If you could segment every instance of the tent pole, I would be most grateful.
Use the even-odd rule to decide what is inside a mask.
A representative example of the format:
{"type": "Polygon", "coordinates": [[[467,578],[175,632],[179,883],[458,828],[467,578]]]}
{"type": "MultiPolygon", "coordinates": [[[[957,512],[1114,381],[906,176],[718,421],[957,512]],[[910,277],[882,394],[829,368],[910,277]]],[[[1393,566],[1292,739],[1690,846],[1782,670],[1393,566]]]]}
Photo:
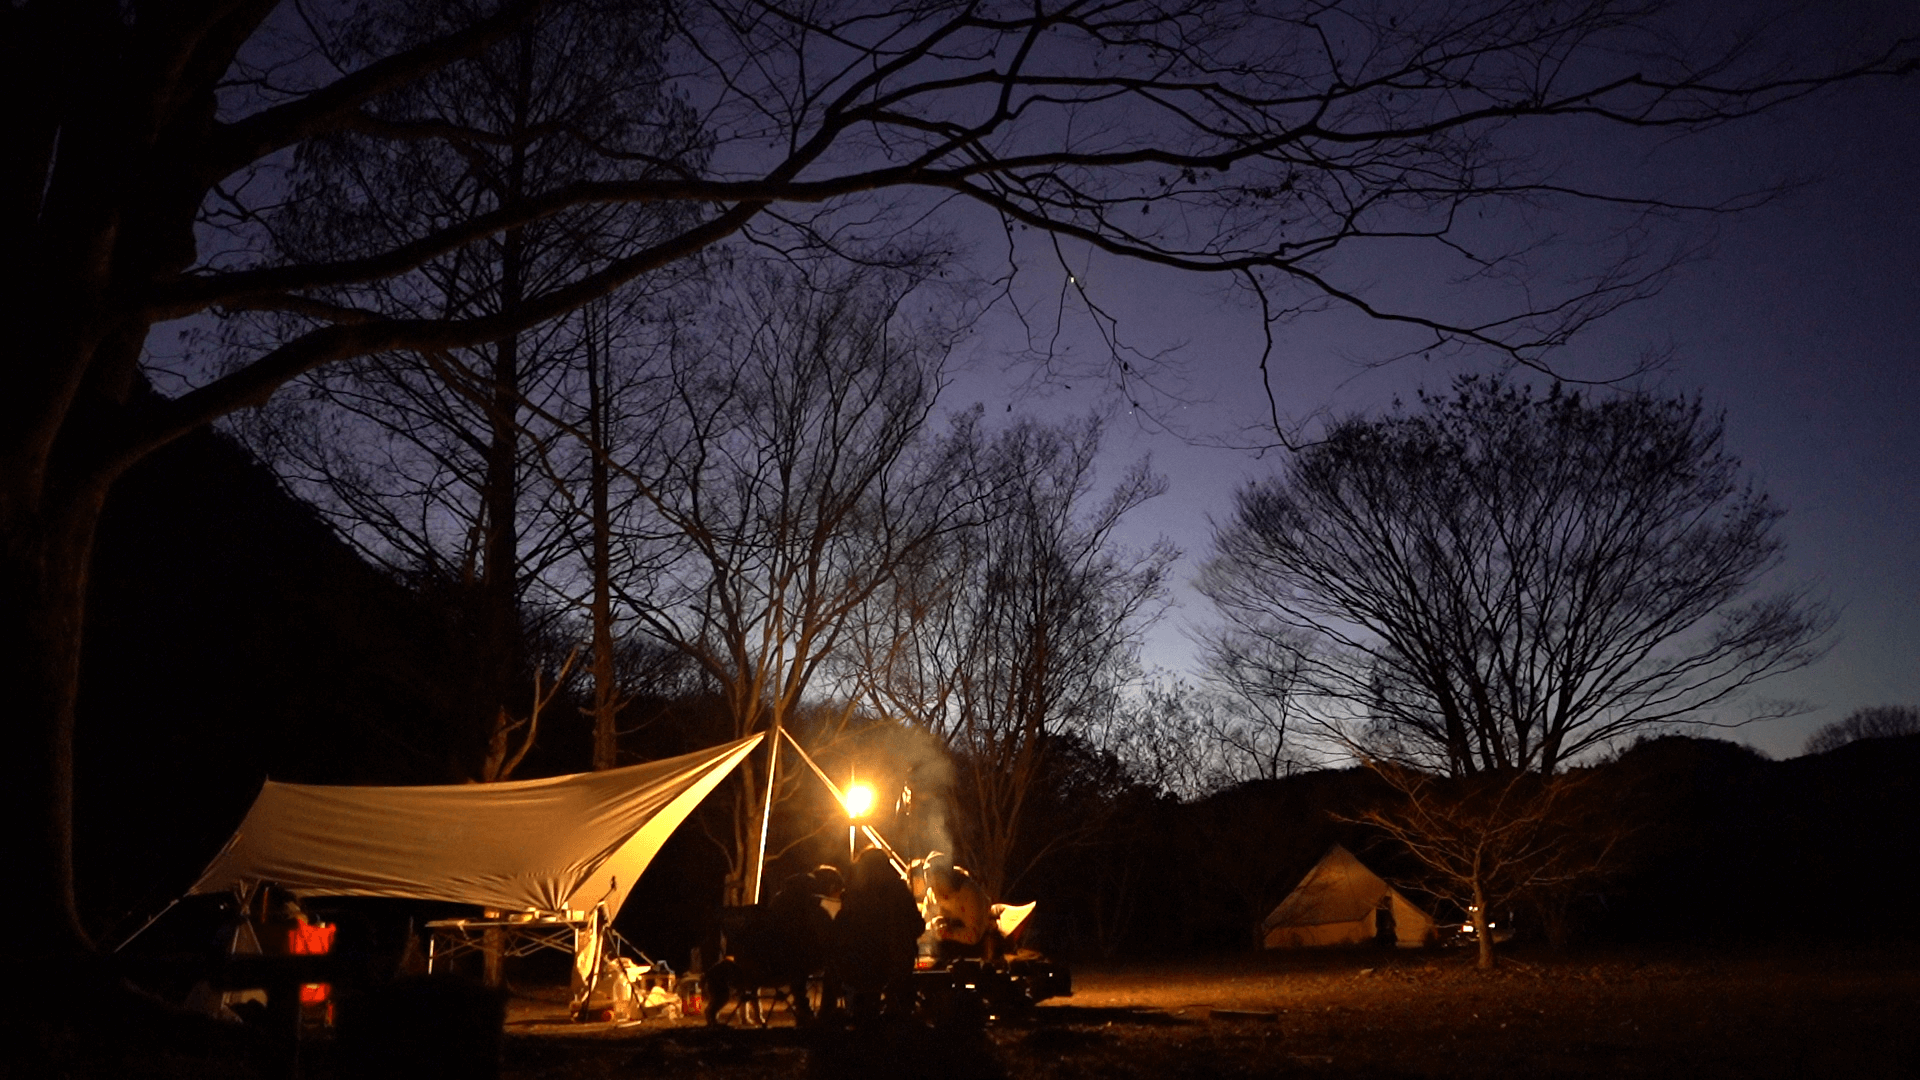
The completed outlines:
{"type": "Polygon", "coordinates": [[[159,912],[151,917],[130,935],[113,948],[112,952],[116,954],[168,913],[179,903],[181,898],[176,897],[159,912]]]}
{"type": "Polygon", "coordinates": [[[779,736],[783,733],[776,715],[770,732],[768,774],[759,833],[758,846],[749,887],[748,904],[759,904],[764,874],[764,863],[769,833],[771,811],[774,797],[777,766],[780,748],[779,736]]]}
{"type": "MultiPolygon", "coordinates": [[[[790,734],[782,730],[780,734],[784,736],[801,759],[820,780],[837,801],[844,805],[845,794],[820,767],[790,734]]],[[[880,835],[871,825],[862,824],[857,827],[876,846],[884,851],[903,878],[907,877],[910,865],[880,835]]]]}

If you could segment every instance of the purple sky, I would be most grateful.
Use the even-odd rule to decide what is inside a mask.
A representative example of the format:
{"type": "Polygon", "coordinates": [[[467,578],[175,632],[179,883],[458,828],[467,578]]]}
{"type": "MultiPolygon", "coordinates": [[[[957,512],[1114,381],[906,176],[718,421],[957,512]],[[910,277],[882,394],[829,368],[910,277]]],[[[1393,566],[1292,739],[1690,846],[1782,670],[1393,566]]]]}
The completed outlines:
{"type": "MultiPolygon", "coordinates": [[[[1744,728],[1737,736],[1779,757],[1796,753],[1811,730],[1865,704],[1920,703],[1920,292],[1920,77],[1846,90],[1663,149],[1611,140],[1542,142],[1576,178],[1597,175],[1657,189],[1736,189],[1787,174],[1812,174],[1810,186],[1757,210],[1722,221],[1714,256],[1684,268],[1661,295],[1609,320],[1553,360],[1558,369],[1581,375],[1617,372],[1649,348],[1672,347],[1674,361],[1647,384],[1667,392],[1699,393],[1727,413],[1730,446],[1786,508],[1787,580],[1815,584],[1841,611],[1838,642],[1823,663],[1765,687],[1765,696],[1806,699],[1817,707],[1802,716],[1744,728]]],[[[1186,404],[1161,407],[1155,417],[1199,438],[1233,441],[1264,419],[1267,399],[1256,369],[1261,343],[1258,314],[1222,294],[1223,283],[1069,251],[1075,270],[1132,341],[1151,350],[1179,348],[1169,368],[1190,385],[1186,404]]],[[[1119,408],[1106,445],[1114,468],[1150,453],[1173,490],[1139,513],[1125,539],[1142,545],[1163,534],[1184,549],[1171,612],[1149,635],[1148,663],[1196,675],[1188,628],[1209,619],[1208,605],[1185,585],[1210,546],[1210,518],[1229,514],[1234,488],[1277,467],[1278,461],[1180,438],[1119,408]]],[[[1363,319],[1336,311],[1280,327],[1271,385],[1283,415],[1311,431],[1317,417],[1378,409],[1422,385],[1441,389],[1463,364],[1416,361],[1369,369],[1361,362],[1387,351],[1387,334],[1363,319]]],[[[1104,379],[1064,375],[1038,386],[1007,377],[1003,358],[1026,340],[1004,306],[991,310],[959,352],[967,366],[947,400],[957,408],[980,400],[997,416],[1012,408],[1055,416],[1123,405],[1104,379]]],[[[1418,264],[1386,254],[1345,266],[1347,283],[1367,280],[1413,291],[1437,279],[1418,264]]],[[[1019,296],[1042,309],[1059,296],[1063,275],[1043,257],[1037,233],[1023,254],[1019,296]]],[[[1056,346],[1062,357],[1101,360],[1104,348],[1089,319],[1069,302],[1056,346]]],[[[1812,13],[1918,24],[1913,0],[1847,0],[1812,13]]],[[[988,261],[1005,242],[985,231],[978,250],[988,261]]],[[[169,331],[154,336],[157,355],[178,348],[169,331]]],[[[1820,22],[1796,40],[1813,42],[1827,27],[1820,22]]]]}
{"type": "MultiPolygon", "coordinates": [[[[1613,371],[1648,348],[1671,344],[1675,359],[1646,384],[1670,392],[1700,393],[1726,412],[1729,442],[1765,488],[1788,508],[1786,580],[1814,583],[1841,611],[1837,644],[1819,665],[1767,684],[1753,696],[1804,699],[1816,707],[1801,716],[1747,726],[1730,735],[1776,756],[1796,755],[1810,731],[1862,705],[1920,703],[1920,87],[1911,81],[1857,88],[1642,158],[1606,146],[1576,147],[1574,157],[1605,162],[1615,175],[1738,183],[1790,172],[1815,174],[1812,184],[1763,208],[1721,222],[1713,256],[1685,268],[1659,296],[1612,318],[1555,361],[1571,372],[1613,371]]],[[[1230,436],[1265,407],[1257,379],[1258,319],[1219,295],[1217,283],[1111,262],[1093,262],[1084,274],[1100,303],[1121,317],[1125,331],[1148,343],[1174,346],[1200,400],[1171,412],[1195,433],[1230,436]]],[[[1170,493],[1138,514],[1130,539],[1139,544],[1163,534],[1184,548],[1174,608],[1149,637],[1148,662],[1192,674],[1194,650],[1183,629],[1209,618],[1207,603],[1185,586],[1209,546],[1209,516],[1224,517],[1237,484],[1274,469],[1275,459],[1193,445],[1128,420],[1123,410],[1109,430],[1108,451],[1116,465],[1148,453],[1173,482],[1170,493]]],[[[1412,362],[1366,371],[1359,363],[1380,332],[1350,317],[1330,314],[1285,328],[1273,386],[1293,419],[1376,409],[1419,386],[1441,387],[1464,365],[1412,362]]],[[[1005,319],[985,323],[965,351],[980,367],[963,375],[950,400],[1058,414],[1115,404],[1098,380],[1065,376],[1043,393],[1007,385],[991,365],[1018,336],[1005,319]]],[[[1061,342],[1073,356],[1098,355],[1101,346],[1087,318],[1069,314],[1061,342]]]]}

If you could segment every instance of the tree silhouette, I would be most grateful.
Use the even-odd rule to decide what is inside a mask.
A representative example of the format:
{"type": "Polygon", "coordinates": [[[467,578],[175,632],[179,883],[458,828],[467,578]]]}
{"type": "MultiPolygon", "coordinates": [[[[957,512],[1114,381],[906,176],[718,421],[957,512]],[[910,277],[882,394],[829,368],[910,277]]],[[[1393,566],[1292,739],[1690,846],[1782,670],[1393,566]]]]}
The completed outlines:
{"type": "Polygon", "coordinates": [[[1378,829],[1412,855],[1423,872],[1425,890],[1449,901],[1466,914],[1477,948],[1477,967],[1485,971],[1494,967],[1495,915],[1519,901],[1595,879],[1608,870],[1615,848],[1630,829],[1629,822],[1595,792],[1592,775],[1569,773],[1550,775],[1514,770],[1447,778],[1372,759],[1368,764],[1400,798],[1363,811],[1355,819],[1378,829]]]}
{"type": "MultiPolygon", "coordinates": [[[[267,399],[291,378],[359,356],[472,349],[505,340],[746,231],[768,243],[880,246],[904,226],[873,202],[885,190],[975,203],[1011,229],[1032,228],[1167,266],[1234,274],[1282,307],[1324,299],[1532,362],[1578,327],[1652,286],[1662,262],[1629,248],[1582,284],[1552,295],[1526,291],[1494,316],[1406,310],[1346,285],[1329,269],[1342,249],[1380,237],[1460,251],[1466,220],[1484,205],[1574,200],[1650,215],[1727,205],[1577,188],[1502,152],[1501,132],[1534,118],[1686,131],[1751,114],[1849,76],[1911,68],[1909,41],[1816,69],[1781,69],[1748,47],[1701,48],[1636,3],[1546,4],[1527,2],[1383,7],[1051,2],[1025,8],[691,3],[670,11],[660,82],[684,94],[713,143],[704,167],[663,152],[633,154],[618,178],[583,178],[501,204],[429,220],[351,256],[293,261],[268,242],[265,210],[287,194],[282,168],[301,147],[352,132],[394,147],[475,137],[393,106],[422,82],[482,60],[544,10],[595,10],[583,0],[503,0],[357,48],[356,9],[321,9],[266,0],[26,0],[0,10],[7,101],[0,227],[12,271],[3,302],[15,375],[0,411],[0,614],[10,630],[1,673],[16,695],[10,854],[26,919],[46,930],[11,958],[27,972],[52,972],[90,947],[73,905],[71,852],[73,712],[89,555],[106,489],[134,462],[192,429],[267,399]],[[619,239],[500,310],[391,313],[367,295],[432,263],[591,204],[675,204],[687,218],[665,234],[619,239]],[[280,312],[294,323],[222,373],[182,372],[184,391],[156,402],[136,393],[151,331],[175,319],[280,312]]],[[[1491,282],[1519,265],[1466,245],[1491,282]]]]}
{"type": "Polygon", "coordinates": [[[1055,744],[1085,738],[1118,708],[1117,689],[1130,674],[1139,632],[1159,597],[1174,550],[1163,543],[1141,553],[1116,547],[1111,536],[1124,516],[1164,490],[1164,481],[1142,465],[1129,470],[1101,500],[1091,501],[1100,427],[1092,420],[1063,428],[1025,420],[989,437],[970,425],[956,433],[956,450],[943,456],[956,479],[956,494],[972,507],[911,570],[894,575],[863,622],[850,673],[881,715],[895,715],[937,736],[956,756],[950,836],[954,853],[993,896],[1005,895],[1026,870],[1056,847],[1073,842],[1091,822],[1059,828],[1037,838],[1024,829],[1029,810],[1056,769],[1055,744]]]}
{"type": "MultiPolygon", "coordinates": [[[[641,632],[684,654],[728,703],[734,737],[786,727],[879,591],[947,531],[954,480],[938,459],[922,452],[948,343],[942,327],[913,325],[897,309],[918,281],[861,268],[810,281],[782,267],[741,268],[676,344],[646,460],[624,464],[644,491],[628,520],[615,525],[645,548],[649,574],[619,584],[641,632]]],[[[772,791],[758,758],[742,764],[733,834],[724,846],[730,860],[729,895],[741,903],[759,898],[761,829],[772,791]]]]}
{"type": "MultiPolygon", "coordinates": [[[[542,414],[589,412],[587,397],[615,380],[606,363],[609,320],[633,321],[647,301],[631,288],[618,301],[469,348],[438,356],[384,351],[304,373],[264,408],[242,416],[236,428],[297,491],[323,508],[349,539],[400,578],[430,583],[466,613],[474,645],[490,658],[465,696],[473,733],[445,749],[455,778],[479,776],[490,743],[532,715],[525,688],[552,658],[532,656],[543,623],[566,613],[557,579],[567,572],[574,508],[553,487],[551,460],[566,439],[542,414]]],[[[659,12],[634,5],[550,4],[519,24],[501,44],[383,96],[378,131],[349,128],[300,144],[286,178],[287,198],[259,216],[278,261],[294,264],[341,262],[375,253],[440,221],[469,219],[587,179],[616,179],[641,155],[696,168],[702,153],[697,123],[659,77],[659,12]],[[395,139],[390,128],[403,124],[434,130],[444,137],[395,139]]],[[[686,215],[669,206],[589,203],[501,231],[495,243],[468,245],[389,278],[315,289],[316,300],[366,309],[388,319],[512,316],[526,297],[565,279],[609,245],[637,245],[682,226],[686,215]]],[[[339,63],[364,62],[394,41],[422,38],[476,17],[474,4],[376,7],[342,36],[339,63]]],[[[311,326],[302,314],[273,309],[225,325],[234,354],[244,357],[311,326]]],[[[599,648],[591,667],[609,675],[610,648],[599,648]]]]}
{"type": "Polygon", "coordinates": [[[1724,450],[1721,424],[1695,401],[1631,394],[1588,397],[1554,388],[1543,397],[1504,381],[1465,378],[1449,398],[1421,396],[1422,410],[1341,422],[1276,477],[1245,488],[1200,581],[1227,623],[1219,642],[1263,639],[1297,665],[1296,683],[1311,695],[1321,731],[1376,756],[1463,773],[1520,769],[1550,774],[1583,751],[1653,725],[1718,722],[1697,712],[1821,655],[1832,616],[1803,593],[1790,590],[1750,600],[1783,551],[1773,528],[1783,511],[1742,477],[1739,462],[1724,450]]]}
{"type": "Polygon", "coordinates": [[[1802,753],[1810,755],[1825,753],[1858,740],[1920,734],[1920,706],[1878,706],[1857,709],[1843,718],[1825,726],[1810,736],[1802,753]]]}

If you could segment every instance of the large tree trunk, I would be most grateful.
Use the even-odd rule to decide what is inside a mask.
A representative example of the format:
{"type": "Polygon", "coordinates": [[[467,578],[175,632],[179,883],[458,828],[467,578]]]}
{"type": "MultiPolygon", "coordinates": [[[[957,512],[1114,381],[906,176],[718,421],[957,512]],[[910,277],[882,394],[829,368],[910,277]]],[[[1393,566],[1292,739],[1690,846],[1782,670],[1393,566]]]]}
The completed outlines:
{"type": "Polygon", "coordinates": [[[764,772],[757,758],[750,756],[737,768],[732,795],[733,811],[728,826],[731,834],[724,851],[730,863],[723,887],[723,903],[730,906],[752,903],[750,882],[757,869],[755,861],[755,842],[758,834],[759,808],[757,794],[763,783],[764,772]]]}
{"type": "Polygon", "coordinates": [[[618,741],[617,720],[620,707],[612,628],[611,514],[609,500],[611,479],[604,449],[607,445],[609,405],[599,375],[604,358],[597,348],[591,324],[586,330],[589,434],[593,449],[590,464],[591,548],[590,554],[593,594],[591,603],[593,703],[592,708],[593,734],[592,769],[605,770],[618,766],[618,741]]]}
{"type": "Polygon", "coordinates": [[[54,521],[30,524],[7,523],[4,599],[0,602],[20,637],[4,651],[5,683],[18,711],[11,746],[15,774],[8,784],[15,805],[7,835],[26,845],[25,858],[14,862],[17,902],[24,902],[36,930],[27,936],[29,950],[49,939],[65,938],[71,943],[87,942],[78,918],[71,876],[73,741],[87,557],[98,506],[70,511],[54,521]]]}
{"type": "MultiPolygon", "coordinates": [[[[522,386],[521,335],[511,333],[494,343],[489,374],[489,426],[482,491],[484,540],[480,578],[485,676],[490,700],[481,702],[482,712],[473,722],[484,725],[500,714],[518,714],[511,704],[522,674],[523,640],[519,603],[521,578],[519,540],[522,386]]],[[[499,314],[511,316],[520,313],[526,296],[526,231],[515,227],[502,234],[497,304],[499,314]]],[[[523,30],[518,37],[513,133],[524,137],[531,92],[531,33],[523,30]]],[[[523,197],[525,186],[525,142],[515,142],[498,199],[502,205],[512,205],[523,197]]]]}
{"type": "Polygon", "coordinates": [[[104,986],[101,958],[80,917],[74,887],[73,854],[74,727],[88,563],[105,491],[104,481],[49,506],[23,506],[16,488],[0,509],[0,616],[10,625],[5,646],[0,649],[0,680],[10,700],[7,848],[7,867],[16,935],[4,951],[10,984],[27,990],[7,1011],[6,1053],[26,1075],[59,1075],[80,1050],[68,1012],[106,1004],[85,988],[104,986]]]}

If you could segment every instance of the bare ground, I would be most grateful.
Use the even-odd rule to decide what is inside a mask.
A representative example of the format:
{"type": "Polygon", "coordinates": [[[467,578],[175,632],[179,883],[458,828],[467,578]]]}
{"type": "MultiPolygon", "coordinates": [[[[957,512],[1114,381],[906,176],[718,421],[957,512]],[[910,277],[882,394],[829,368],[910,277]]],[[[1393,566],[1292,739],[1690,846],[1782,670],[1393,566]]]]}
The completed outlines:
{"type": "Polygon", "coordinates": [[[768,1030],[709,1030],[694,1020],[591,1032],[539,1021],[538,1007],[522,1004],[509,1024],[504,1076],[517,1080],[661,1075],[746,1080],[777,1077],[938,1077],[942,1080],[1115,1080],[1229,1076],[1447,1077],[1920,1077],[1920,1026],[1911,1013],[1920,996],[1920,948],[1890,950],[1647,951],[1579,956],[1509,955],[1494,973],[1477,973],[1465,953],[1266,955],[1173,963],[1127,964],[1077,969],[1075,997],[1042,1004],[1026,1022],[991,1024],[983,1033],[945,1032],[905,1026],[830,1035],[793,1029],[783,1013],[768,1030]]]}
{"type": "MultiPolygon", "coordinates": [[[[1276,954],[1076,968],[1074,997],[1044,1003],[1028,1018],[972,1030],[941,1030],[905,1023],[854,1031],[798,1030],[783,1010],[770,1028],[708,1028],[697,1019],[616,1026],[564,1023],[564,1002],[534,993],[510,1004],[500,1075],[507,1080],[598,1080],[639,1076],[719,1080],[1175,1080],[1206,1077],[1515,1078],[1538,1077],[1843,1078],[1920,1077],[1920,943],[1881,949],[1639,950],[1564,956],[1513,951],[1492,974],[1476,972],[1466,952],[1276,954]]],[[[287,1076],[324,1080],[354,1072],[317,1045],[297,1065],[224,1038],[194,1042],[132,1038],[124,1031],[93,1043],[94,1075],[195,1078],[287,1076]]]]}

